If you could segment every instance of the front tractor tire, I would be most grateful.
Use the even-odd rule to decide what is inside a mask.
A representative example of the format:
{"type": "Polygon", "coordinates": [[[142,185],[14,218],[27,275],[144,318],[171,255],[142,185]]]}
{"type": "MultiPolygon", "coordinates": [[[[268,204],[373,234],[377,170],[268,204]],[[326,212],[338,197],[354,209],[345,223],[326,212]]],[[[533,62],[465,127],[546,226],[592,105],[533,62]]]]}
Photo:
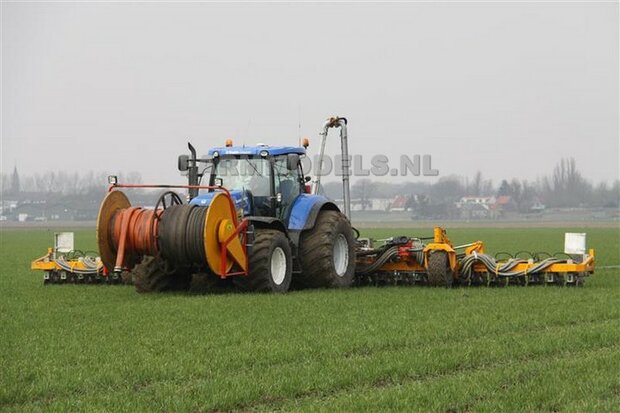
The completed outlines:
{"type": "Polygon", "coordinates": [[[256,229],[254,239],[249,258],[249,272],[247,276],[237,276],[233,278],[235,285],[243,291],[250,292],[266,292],[283,293],[288,291],[290,287],[292,278],[292,253],[289,241],[285,234],[281,231],[269,229],[256,229]]]}
{"type": "Polygon", "coordinates": [[[448,255],[445,251],[431,251],[428,257],[428,267],[427,269],[428,283],[430,286],[450,288],[453,283],[453,273],[450,267],[448,255]]]}
{"type": "Polygon", "coordinates": [[[133,270],[133,282],[137,292],[142,293],[170,291],[181,291],[188,290],[191,282],[191,274],[181,269],[171,269],[167,262],[159,257],[154,257],[146,256],[133,270]]]}
{"type": "Polygon", "coordinates": [[[349,220],[340,211],[325,210],[320,213],[313,228],[302,233],[300,241],[299,254],[299,260],[301,267],[301,274],[296,275],[295,285],[300,288],[344,288],[352,285],[355,267],[355,240],[349,220]]]}

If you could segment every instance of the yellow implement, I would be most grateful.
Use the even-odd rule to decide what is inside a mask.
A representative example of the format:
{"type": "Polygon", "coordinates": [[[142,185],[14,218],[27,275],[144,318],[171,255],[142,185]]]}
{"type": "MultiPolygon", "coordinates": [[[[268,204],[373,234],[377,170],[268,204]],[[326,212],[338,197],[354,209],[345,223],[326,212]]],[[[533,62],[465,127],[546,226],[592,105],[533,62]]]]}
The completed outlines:
{"type": "Polygon", "coordinates": [[[69,259],[64,256],[58,256],[54,259],[54,252],[53,248],[48,248],[47,254],[35,260],[31,264],[31,269],[44,271],[44,283],[55,283],[100,282],[107,281],[108,277],[103,274],[104,267],[99,257],[94,258],[90,257],[82,257],[69,259]]]}
{"type": "Polygon", "coordinates": [[[595,268],[595,256],[594,249],[585,250],[585,234],[566,234],[566,240],[577,241],[577,249],[565,242],[565,252],[558,255],[535,253],[527,257],[512,256],[507,259],[500,260],[485,253],[485,247],[482,241],[476,241],[466,245],[454,246],[448,238],[444,229],[436,226],[431,242],[424,244],[420,239],[405,237],[393,237],[380,247],[373,247],[370,239],[358,252],[356,273],[360,283],[416,283],[434,286],[471,285],[509,285],[552,284],[582,286],[586,276],[592,275],[595,268]]]}

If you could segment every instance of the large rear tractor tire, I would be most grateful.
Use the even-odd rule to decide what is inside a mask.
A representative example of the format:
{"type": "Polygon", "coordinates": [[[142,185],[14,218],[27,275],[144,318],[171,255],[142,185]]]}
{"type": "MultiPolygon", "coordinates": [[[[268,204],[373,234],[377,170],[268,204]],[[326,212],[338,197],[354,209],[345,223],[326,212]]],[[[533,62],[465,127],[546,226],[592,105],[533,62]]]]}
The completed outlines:
{"type": "Polygon", "coordinates": [[[436,287],[444,287],[448,288],[452,286],[453,282],[453,274],[450,268],[449,263],[448,254],[444,251],[431,251],[428,260],[428,267],[427,271],[428,281],[428,285],[436,287]]]}
{"type": "Polygon", "coordinates": [[[251,292],[268,292],[283,293],[289,290],[292,278],[292,253],[289,241],[285,234],[281,231],[268,229],[256,229],[254,239],[249,258],[249,272],[247,276],[240,275],[233,278],[233,281],[237,287],[244,291],[251,292]]]}
{"type": "Polygon", "coordinates": [[[136,265],[133,270],[133,281],[137,292],[142,293],[168,291],[185,291],[189,289],[191,278],[191,273],[182,269],[171,269],[164,259],[157,257],[144,257],[140,264],[136,265]]]}
{"type": "Polygon", "coordinates": [[[352,285],[355,267],[355,240],[350,222],[341,212],[328,210],[320,212],[313,229],[303,232],[300,239],[299,260],[302,272],[294,278],[295,286],[299,288],[344,288],[352,285]]]}

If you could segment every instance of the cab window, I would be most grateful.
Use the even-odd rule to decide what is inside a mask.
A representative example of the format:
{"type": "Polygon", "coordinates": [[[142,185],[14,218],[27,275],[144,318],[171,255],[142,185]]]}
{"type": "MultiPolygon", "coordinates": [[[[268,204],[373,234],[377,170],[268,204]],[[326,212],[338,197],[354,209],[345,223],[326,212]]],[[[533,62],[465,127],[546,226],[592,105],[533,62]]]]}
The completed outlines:
{"type": "Polygon", "coordinates": [[[229,158],[227,159],[221,159],[217,164],[215,176],[215,180],[220,179],[223,186],[230,190],[250,191],[253,196],[264,197],[270,196],[270,167],[268,159],[258,158],[229,158]]]}
{"type": "Polygon", "coordinates": [[[293,170],[289,170],[287,166],[287,157],[284,156],[274,158],[274,174],[275,192],[281,194],[282,200],[280,204],[280,217],[283,218],[287,215],[290,208],[298,195],[302,192],[301,189],[302,189],[299,172],[299,166],[293,170]]]}

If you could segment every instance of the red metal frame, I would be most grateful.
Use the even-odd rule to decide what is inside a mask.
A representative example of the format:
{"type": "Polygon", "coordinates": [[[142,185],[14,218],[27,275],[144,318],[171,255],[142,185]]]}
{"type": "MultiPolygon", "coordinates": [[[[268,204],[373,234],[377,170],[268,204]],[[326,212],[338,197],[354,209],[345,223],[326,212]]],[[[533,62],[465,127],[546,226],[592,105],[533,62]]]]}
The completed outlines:
{"type": "Polygon", "coordinates": [[[115,188],[159,188],[163,189],[170,188],[196,189],[209,189],[220,190],[230,195],[230,192],[225,188],[221,186],[214,186],[206,185],[208,186],[194,185],[178,185],[144,184],[111,184],[108,189],[108,192],[110,192],[115,188]]]}
{"type": "Polygon", "coordinates": [[[135,189],[140,188],[155,188],[166,189],[171,188],[194,189],[208,189],[219,190],[225,192],[228,196],[229,203],[233,217],[235,226],[237,226],[236,210],[234,204],[230,195],[230,191],[224,187],[220,186],[214,186],[208,185],[204,186],[198,185],[173,185],[151,184],[111,184],[108,189],[108,192],[110,192],[116,188],[131,188],[135,189]]]}

